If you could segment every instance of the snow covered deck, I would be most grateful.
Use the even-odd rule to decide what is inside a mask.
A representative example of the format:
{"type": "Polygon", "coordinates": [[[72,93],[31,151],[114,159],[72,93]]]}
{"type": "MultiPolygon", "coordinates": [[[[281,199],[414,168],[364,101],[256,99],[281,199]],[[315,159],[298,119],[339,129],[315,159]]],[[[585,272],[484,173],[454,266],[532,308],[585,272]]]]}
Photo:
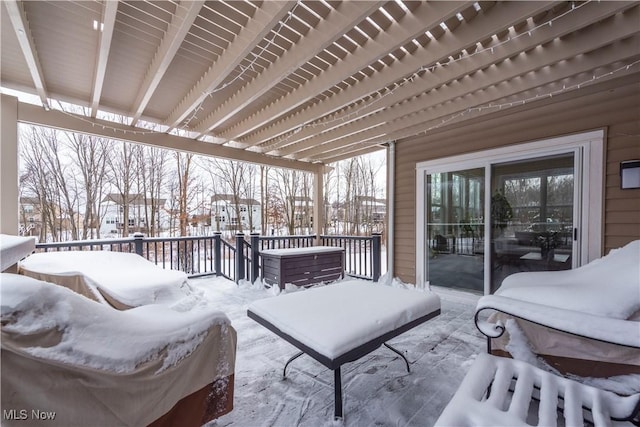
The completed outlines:
{"type": "MultiPolygon", "coordinates": [[[[383,347],[354,362],[343,365],[344,426],[380,425],[417,426],[432,426],[455,392],[477,353],[485,351],[486,343],[473,324],[474,302],[465,303],[446,295],[441,295],[442,314],[390,341],[396,348],[403,350],[411,365],[411,372],[407,373],[404,363],[397,355],[383,347]]],[[[190,284],[215,298],[238,332],[238,343],[235,375],[234,410],[216,421],[210,426],[334,426],[333,371],[323,366],[308,356],[302,356],[289,366],[286,380],[282,380],[282,368],[297,349],[248,317],[246,313],[248,305],[259,299],[274,297],[274,291],[254,288],[242,283],[239,288],[232,282],[217,278],[190,279],[190,284]]]]}

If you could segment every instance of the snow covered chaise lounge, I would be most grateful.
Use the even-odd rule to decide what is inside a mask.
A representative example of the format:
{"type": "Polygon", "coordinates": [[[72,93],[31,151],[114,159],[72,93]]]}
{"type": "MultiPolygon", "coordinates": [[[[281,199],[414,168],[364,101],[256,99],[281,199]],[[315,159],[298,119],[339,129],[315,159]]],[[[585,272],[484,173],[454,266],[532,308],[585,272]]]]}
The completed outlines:
{"type": "Polygon", "coordinates": [[[521,350],[517,344],[518,338],[523,338],[535,353],[561,372],[594,377],[607,377],[621,374],[640,373],[640,239],[630,243],[619,249],[612,250],[609,254],[586,265],[572,270],[558,271],[517,273],[507,277],[495,294],[481,297],[475,310],[478,328],[490,338],[491,353],[504,355],[521,350]],[[480,313],[493,313],[488,323],[481,320],[480,313]],[[517,339],[510,340],[514,333],[517,339]]]}
{"type": "Polygon", "coordinates": [[[610,426],[621,420],[629,420],[640,426],[640,385],[637,374],[640,363],[640,323],[636,315],[640,309],[640,241],[635,241],[581,268],[558,272],[521,273],[509,276],[495,295],[481,297],[476,308],[476,325],[489,340],[510,335],[503,348],[514,358],[480,355],[436,424],[440,426],[477,426],[556,425],[579,426],[585,425],[610,426]],[[600,378],[577,378],[581,371],[605,377],[630,373],[613,381],[600,378]],[[486,320],[480,315],[486,310],[499,314],[486,320]],[[537,411],[533,409],[534,401],[539,401],[537,411]],[[567,379],[560,374],[573,373],[567,379]],[[559,413],[565,418],[558,424],[559,413]]]}

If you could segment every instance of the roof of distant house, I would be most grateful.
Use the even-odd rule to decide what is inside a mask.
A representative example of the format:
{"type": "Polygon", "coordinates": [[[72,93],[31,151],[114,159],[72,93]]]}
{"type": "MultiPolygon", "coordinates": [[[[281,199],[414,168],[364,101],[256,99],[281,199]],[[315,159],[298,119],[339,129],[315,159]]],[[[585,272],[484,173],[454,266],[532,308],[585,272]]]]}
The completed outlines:
{"type": "MultiPolygon", "coordinates": [[[[151,204],[152,201],[151,198],[147,198],[143,195],[138,193],[134,193],[130,194],[125,198],[122,194],[118,193],[109,193],[103,198],[102,202],[112,202],[118,205],[123,205],[125,199],[129,205],[140,205],[151,204]]],[[[157,206],[161,206],[165,204],[166,200],[167,199],[161,198],[155,199],[155,203],[157,206]]]]}
{"type": "Polygon", "coordinates": [[[36,197],[35,197],[24,196],[19,199],[20,204],[27,204],[36,205],[40,205],[40,202],[38,198],[36,197]]]}
{"type": "Polygon", "coordinates": [[[361,203],[366,202],[385,204],[386,204],[386,199],[382,199],[376,198],[372,196],[355,196],[355,200],[361,203]]]}
{"type": "MultiPolygon", "coordinates": [[[[216,194],[211,197],[211,202],[223,201],[230,203],[235,203],[234,195],[230,194],[216,194]]],[[[238,198],[237,201],[238,205],[242,205],[259,206],[260,202],[252,198],[238,198]]]]}

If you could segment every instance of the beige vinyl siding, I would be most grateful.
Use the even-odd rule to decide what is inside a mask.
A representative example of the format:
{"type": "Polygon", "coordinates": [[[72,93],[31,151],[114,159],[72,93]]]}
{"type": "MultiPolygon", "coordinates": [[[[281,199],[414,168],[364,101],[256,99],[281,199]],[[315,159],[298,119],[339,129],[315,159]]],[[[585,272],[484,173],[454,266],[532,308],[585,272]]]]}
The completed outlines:
{"type": "Polygon", "coordinates": [[[606,129],[605,153],[606,171],[604,201],[604,253],[640,237],[640,190],[620,190],[619,165],[621,161],[640,158],[640,76],[638,73],[523,105],[433,130],[429,134],[396,141],[395,189],[396,193],[395,220],[395,275],[407,283],[415,283],[416,175],[415,167],[418,162],[548,138],[600,129],[606,129]]]}
{"type": "Polygon", "coordinates": [[[640,159],[640,112],[640,108],[636,105],[635,109],[636,119],[628,121],[613,123],[608,130],[606,165],[605,196],[605,251],[618,247],[634,239],[640,238],[640,189],[621,190],[620,185],[620,162],[625,160],[640,159]]]}

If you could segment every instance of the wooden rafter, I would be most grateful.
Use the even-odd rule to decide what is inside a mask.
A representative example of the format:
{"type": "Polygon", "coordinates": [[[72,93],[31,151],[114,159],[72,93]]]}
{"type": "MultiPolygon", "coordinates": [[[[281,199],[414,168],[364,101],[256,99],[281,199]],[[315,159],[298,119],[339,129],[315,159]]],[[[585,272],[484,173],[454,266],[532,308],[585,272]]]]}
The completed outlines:
{"type": "Polygon", "coordinates": [[[156,52],[147,72],[143,83],[134,103],[134,108],[131,114],[133,120],[131,125],[135,125],[148,104],[151,98],[185,38],[204,4],[206,0],[193,0],[185,3],[184,7],[179,7],[172,19],[168,29],[161,43],[156,52]]]}
{"type": "Polygon", "coordinates": [[[102,21],[96,30],[100,32],[99,43],[97,50],[97,59],[95,69],[91,103],[91,117],[95,118],[97,113],[103,88],[104,80],[115,26],[118,4],[118,1],[107,1],[103,3],[102,21]]]}
{"type": "Polygon", "coordinates": [[[47,109],[49,108],[48,94],[43,73],[29,25],[22,5],[15,0],[7,0],[4,4],[7,10],[25,60],[27,65],[36,90],[41,100],[43,106],[47,109]]]}
{"type": "Polygon", "coordinates": [[[219,108],[208,115],[196,126],[196,132],[203,134],[212,130],[246,106],[305,63],[317,53],[333,43],[337,39],[365,18],[374,10],[378,9],[384,2],[376,1],[366,2],[341,2],[337,9],[332,10],[328,18],[320,22],[316,28],[310,29],[305,37],[288,51],[256,78],[251,81],[219,108]]]}
{"type": "Polygon", "coordinates": [[[175,128],[193,111],[199,106],[212,90],[222,83],[228,75],[254,48],[289,11],[296,3],[291,1],[283,2],[269,1],[264,3],[260,9],[256,10],[255,14],[245,27],[241,29],[230,45],[199,80],[189,92],[179,103],[165,122],[171,128],[175,128]]]}

